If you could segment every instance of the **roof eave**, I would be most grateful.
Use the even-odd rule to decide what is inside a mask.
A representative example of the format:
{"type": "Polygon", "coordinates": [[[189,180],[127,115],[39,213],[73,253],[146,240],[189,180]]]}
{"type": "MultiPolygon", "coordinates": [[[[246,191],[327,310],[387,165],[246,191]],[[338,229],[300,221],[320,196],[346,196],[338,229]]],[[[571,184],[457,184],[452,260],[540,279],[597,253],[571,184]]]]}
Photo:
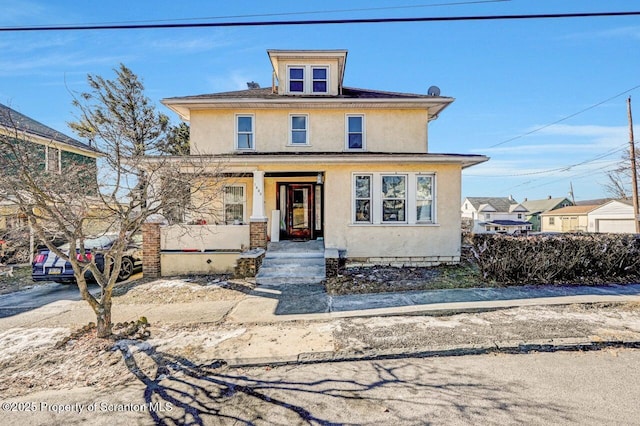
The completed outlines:
{"type": "Polygon", "coordinates": [[[332,98],[320,97],[316,98],[308,97],[288,97],[280,99],[244,98],[233,99],[229,98],[212,98],[172,98],[164,99],[160,102],[176,113],[185,121],[190,121],[190,110],[203,109],[223,109],[243,107],[264,108],[301,107],[301,103],[308,108],[334,106],[357,105],[361,107],[408,108],[428,108],[431,117],[436,117],[456,99],[445,97],[420,98],[332,98]]]}

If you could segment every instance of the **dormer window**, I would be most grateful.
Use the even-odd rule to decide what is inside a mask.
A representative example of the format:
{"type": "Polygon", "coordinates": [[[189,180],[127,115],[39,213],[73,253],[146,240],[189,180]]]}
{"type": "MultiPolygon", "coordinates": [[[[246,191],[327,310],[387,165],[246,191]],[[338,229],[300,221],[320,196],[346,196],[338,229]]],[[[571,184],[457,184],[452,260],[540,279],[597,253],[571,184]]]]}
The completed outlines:
{"type": "Polygon", "coordinates": [[[329,91],[329,66],[308,66],[292,66],[288,67],[288,92],[292,94],[327,94],[329,91]]]}
{"type": "Polygon", "coordinates": [[[312,87],[314,93],[327,93],[328,89],[327,90],[328,84],[327,85],[328,78],[328,69],[325,67],[312,67],[313,78],[312,87]]]}
{"type": "Polygon", "coordinates": [[[289,69],[289,92],[295,92],[304,93],[304,68],[293,67],[289,69]]]}

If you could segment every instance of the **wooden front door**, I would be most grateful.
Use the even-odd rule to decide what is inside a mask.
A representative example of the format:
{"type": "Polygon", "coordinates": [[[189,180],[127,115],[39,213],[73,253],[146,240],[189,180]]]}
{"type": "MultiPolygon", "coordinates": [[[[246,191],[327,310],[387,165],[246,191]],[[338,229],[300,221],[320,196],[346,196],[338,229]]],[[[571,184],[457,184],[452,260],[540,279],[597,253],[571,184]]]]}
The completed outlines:
{"type": "Polygon", "coordinates": [[[286,226],[288,237],[296,239],[309,239],[313,238],[312,232],[314,216],[314,193],[312,184],[291,184],[287,185],[286,216],[286,226]]]}

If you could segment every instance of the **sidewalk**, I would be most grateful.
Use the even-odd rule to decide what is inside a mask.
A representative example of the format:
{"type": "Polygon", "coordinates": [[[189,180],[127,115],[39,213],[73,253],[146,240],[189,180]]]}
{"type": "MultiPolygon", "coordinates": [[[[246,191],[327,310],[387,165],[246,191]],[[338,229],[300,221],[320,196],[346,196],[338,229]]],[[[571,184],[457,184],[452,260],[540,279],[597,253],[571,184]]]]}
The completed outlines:
{"type": "Polygon", "coordinates": [[[324,320],[350,317],[404,315],[438,315],[471,312],[521,306],[556,305],[579,303],[593,303],[633,301],[640,302],[640,284],[595,286],[530,286],[499,288],[483,288],[440,290],[336,296],[328,296],[321,285],[299,285],[259,287],[237,305],[229,315],[228,320],[238,323],[257,323],[299,320],[324,320]]]}
{"type": "MultiPolygon", "coordinates": [[[[586,349],[610,346],[640,347],[640,284],[629,285],[556,287],[519,287],[499,289],[460,289],[365,295],[327,296],[319,285],[299,285],[258,287],[239,300],[183,303],[126,305],[113,302],[113,322],[132,321],[144,315],[152,325],[152,344],[167,352],[178,350],[181,344],[197,348],[197,360],[224,360],[231,365],[257,365],[406,356],[450,355],[454,354],[564,349],[586,349]],[[562,306],[576,304],[615,303],[636,302],[622,315],[612,308],[579,311],[562,306]],[[191,325],[195,331],[185,331],[184,325],[191,325]]],[[[85,301],[58,301],[42,307],[0,319],[0,334],[14,328],[45,328],[66,327],[74,329],[96,319],[85,301]]]]}

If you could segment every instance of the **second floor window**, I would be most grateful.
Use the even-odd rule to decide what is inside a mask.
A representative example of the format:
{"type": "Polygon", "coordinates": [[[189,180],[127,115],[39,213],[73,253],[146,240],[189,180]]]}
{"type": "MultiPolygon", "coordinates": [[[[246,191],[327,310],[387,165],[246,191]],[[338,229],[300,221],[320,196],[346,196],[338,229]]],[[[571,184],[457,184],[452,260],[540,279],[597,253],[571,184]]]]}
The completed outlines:
{"type": "Polygon", "coordinates": [[[255,149],[254,142],[254,117],[251,115],[238,115],[236,119],[237,119],[236,128],[236,149],[244,150],[250,150],[255,149]]]}
{"type": "Polygon", "coordinates": [[[347,149],[364,149],[364,116],[360,115],[347,115],[347,149]]]}
{"type": "Polygon", "coordinates": [[[290,144],[295,145],[304,145],[308,144],[308,117],[305,115],[291,115],[291,123],[290,144]]]}

